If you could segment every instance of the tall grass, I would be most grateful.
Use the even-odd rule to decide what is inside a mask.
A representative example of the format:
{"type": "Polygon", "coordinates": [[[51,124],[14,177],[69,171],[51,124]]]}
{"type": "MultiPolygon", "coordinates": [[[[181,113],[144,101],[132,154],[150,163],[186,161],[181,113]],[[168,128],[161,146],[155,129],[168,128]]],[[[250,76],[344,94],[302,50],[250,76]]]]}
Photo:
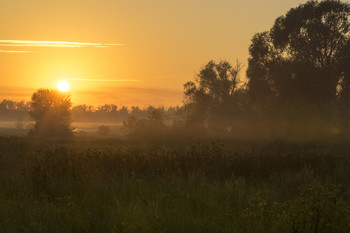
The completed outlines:
{"type": "Polygon", "coordinates": [[[350,198],[349,194],[350,176],[350,164],[349,149],[344,145],[290,144],[280,140],[263,143],[252,143],[243,147],[240,143],[226,143],[218,142],[189,145],[184,144],[180,145],[169,144],[155,145],[136,144],[114,140],[88,141],[36,143],[24,138],[0,138],[0,232],[319,232],[350,232],[350,198]]]}

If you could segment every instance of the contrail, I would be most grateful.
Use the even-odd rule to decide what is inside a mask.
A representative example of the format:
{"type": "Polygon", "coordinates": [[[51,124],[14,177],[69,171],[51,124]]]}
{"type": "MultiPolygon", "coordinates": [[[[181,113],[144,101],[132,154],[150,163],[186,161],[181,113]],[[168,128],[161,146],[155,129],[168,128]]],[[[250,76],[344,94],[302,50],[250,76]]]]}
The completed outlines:
{"type": "Polygon", "coordinates": [[[138,82],[141,80],[137,80],[123,79],[112,80],[106,79],[69,79],[67,80],[74,81],[85,81],[100,82],[138,82]]]}

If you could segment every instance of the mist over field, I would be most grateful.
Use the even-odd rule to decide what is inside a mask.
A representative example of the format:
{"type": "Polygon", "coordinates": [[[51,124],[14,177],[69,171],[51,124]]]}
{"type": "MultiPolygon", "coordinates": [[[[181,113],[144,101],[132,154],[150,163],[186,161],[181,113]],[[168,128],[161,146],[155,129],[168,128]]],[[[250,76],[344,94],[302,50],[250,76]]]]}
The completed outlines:
{"type": "Polygon", "coordinates": [[[19,0],[0,4],[10,8],[11,15],[1,14],[0,19],[11,19],[7,29],[1,25],[7,35],[32,33],[41,39],[0,39],[0,75],[8,77],[3,83],[0,105],[0,233],[27,233],[150,232],[281,233],[350,233],[350,2],[335,0],[307,1],[294,6],[275,19],[271,27],[250,36],[248,60],[232,62],[231,58],[217,57],[231,53],[233,48],[240,54],[240,40],[251,32],[251,24],[257,29],[266,23],[263,15],[291,7],[285,2],[264,1],[248,6],[254,0],[242,1],[146,1],[76,1],[44,2],[36,0],[29,3],[19,0]],[[36,13],[30,20],[20,13],[25,7],[36,13]],[[29,28],[25,21],[47,29],[39,33],[36,27],[29,28]],[[51,72],[64,73],[69,74],[64,78],[54,78],[51,72]],[[30,84],[36,86],[30,96],[24,96],[22,90],[31,90],[30,84]],[[107,42],[113,38],[124,39],[125,43],[107,42]],[[58,21],[51,20],[63,12],[68,13],[58,21]],[[194,65],[196,70],[192,78],[187,74],[194,65]],[[62,35],[71,36],[72,40],[62,40],[62,35]],[[182,99],[173,100],[182,91],[182,99]],[[226,43],[233,38],[232,46],[226,43]],[[269,13],[262,10],[269,6],[269,13]],[[182,81],[181,90],[177,86],[182,81]]]}

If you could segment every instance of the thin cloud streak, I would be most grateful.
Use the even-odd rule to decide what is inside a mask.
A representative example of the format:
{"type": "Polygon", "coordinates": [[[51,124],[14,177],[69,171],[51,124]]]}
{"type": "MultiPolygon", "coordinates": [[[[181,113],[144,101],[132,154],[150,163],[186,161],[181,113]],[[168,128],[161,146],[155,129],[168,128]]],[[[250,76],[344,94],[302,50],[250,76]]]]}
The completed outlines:
{"type": "Polygon", "coordinates": [[[116,80],[102,79],[67,79],[70,81],[85,81],[100,82],[138,82],[141,80],[136,80],[120,79],[116,80]]]}
{"type": "Polygon", "coordinates": [[[0,53],[34,53],[31,51],[18,51],[4,50],[0,50],[0,53]]]}
{"type": "Polygon", "coordinates": [[[104,104],[112,103],[120,105],[146,107],[151,105],[156,106],[164,106],[168,107],[172,106],[181,105],[182,101],[182,96],[183,94],[181,90],[167,88],[145,87],[132,87],[134,86],[118,87],[105,86],[103,87],[95,88],[92,90],[78,90],[76,91],[72,90],[72,100],[74,104],[87,104],[97,106],[104,104]]]}
{"type": "Polygon", "coordinates": [[[102,47],[121,46],[125,44],[120,44],[100,43],[80,42],[59,41],[41,41],[21,40],[0,40],[0,46],[3,47],[62,47],[73,48],[90,47],[94,47],[98,48],[102,47]]]}

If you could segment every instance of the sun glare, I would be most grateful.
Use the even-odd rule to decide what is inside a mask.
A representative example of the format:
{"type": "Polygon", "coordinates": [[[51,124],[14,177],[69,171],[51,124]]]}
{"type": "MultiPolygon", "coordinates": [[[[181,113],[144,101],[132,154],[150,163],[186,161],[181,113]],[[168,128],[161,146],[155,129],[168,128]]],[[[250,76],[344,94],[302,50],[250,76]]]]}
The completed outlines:
{"type": "Polygon", "coordinates": [[[64,81],[61,81],[57,83],[57,87],[60,91],[64,92],[68,90],[69,89],[69,85],[68,82],[64,81]]]}

